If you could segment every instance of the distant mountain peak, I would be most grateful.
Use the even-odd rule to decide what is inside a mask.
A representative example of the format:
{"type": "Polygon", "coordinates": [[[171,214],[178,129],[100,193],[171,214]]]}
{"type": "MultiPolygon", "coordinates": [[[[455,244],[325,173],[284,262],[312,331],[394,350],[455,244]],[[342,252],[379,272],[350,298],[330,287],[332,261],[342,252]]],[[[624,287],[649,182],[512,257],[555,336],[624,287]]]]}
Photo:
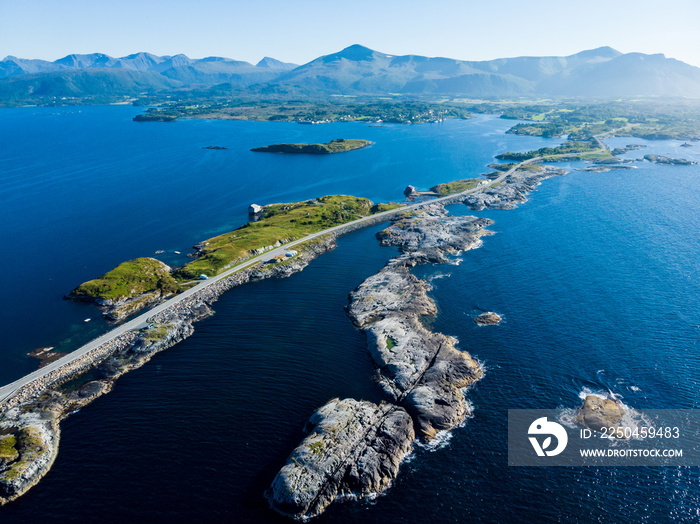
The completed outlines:
{"type": "Polygon", "coordinates": [[[358,61],[365,60],[369,60],[381,54],[367,47],[358,44],[354,44],[349,46],[337,53],[327,56],[331,56],[339,58],[344,58],[348,60],[358,61]]]}
{"type": "Polygon", "coordinates": [[[142,51],[119,59],[102,53],[68,55],[54,62],[9,56],[0,62],[0,88],[5,87],[15,98],[30,101],[51,92],[53,96],[101,96],[104,90],[115,94],[115,84],[125,94],[139,93],[139,83],[154,91],[186,87],[209,88],[221,92],[320,94],[369,94],[400,93],[408,95],[464,95],[477,97],[544,96],[700,96],[700,69],[660,54],[622,53],[608,46],[583,51],[569,56],[515,57],[476,62],[414,55],[392,56],[355,43],[333,54],[322,56],[299,67],[266,56],[255,66],[247,62],[212,56],[201,59],[190,59],[186,55],[158,56],[142,51]]]}
{"type": "Polygon", "coordinates": [[[296,64],[288,63],[266,56],[257,63],[255,67],[274,69],[293,69],[299,66],[296,64]]]}
{"type": "Polygon", "coordinates": [[[616,57],[622,55],[622,53],[609,46],[603,46],[594,49],[586,50],[580,52],[573,55],[580,58],[588,59],[596,57],[601,58],[611,59],[616,57]]]}

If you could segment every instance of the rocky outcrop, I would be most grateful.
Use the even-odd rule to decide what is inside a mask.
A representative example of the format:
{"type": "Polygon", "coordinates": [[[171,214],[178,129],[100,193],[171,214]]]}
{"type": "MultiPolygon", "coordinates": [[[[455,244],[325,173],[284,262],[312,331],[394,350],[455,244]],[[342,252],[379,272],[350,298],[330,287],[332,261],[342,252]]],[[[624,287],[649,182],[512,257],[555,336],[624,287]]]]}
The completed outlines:
{"type": "Polygon", "coordinates": [[[535,166],[529,165],[527,170],[518,170],[511,174],[501,183],[493,186],[483,191],[469,195],[462,202],[471,209],[482,210],[486,208],[505,209],[511,209],[522,203],[527,201],[526,194],[533,190],[543,180],[551,177],[564,175],[566,170],[550,166],[535,166]]]}
{"type": "Polygon", "coordinates": [[[462,422],[467,414],[466,402],[460,389],[479,379],[482,373],[477,363],[465,352],[457,350],[455,338],[428,330],[421,321],[425,317],[434,316],[437,310],[434,303],[427,295],[430,286],[410,273],[407,268],[424,262],[445,263],[449,254],[478,247],[481,243],[480,237],[484,234],[483,228],[493,222],[484,218],[450,216],[442,205],[432,204],[411,215],[395,219],[389,227],[377,234],[382,245],[398,246],[403,254],[389,262],[379,273],[368,278],[350,294],[349,316],[358,327],[365,331],[371,355],[376,365],[379,384],[392,401],[405,407],[413,418],[417,433],[423,440],[431,440],[439,431],[450,429],[462,422]]]}
{"type": "Polygon", "coordinates": [[[616,428],[620,427],[625,411],[621,403],[615,399],[609,398],[605,398],[595,395],[587,395],[583,404],[577,414],[577,421],[591,429],[596,431],[600,431],[604,428],[616,428]]]}
{"type": "Polygon", "coordinates": [[[648,146],[641,144],[629,144],[624,147],[618,148],[614,148],[611,152],[613,156],[617,156],[633,151],[642,149],[648,146]]]}
{"type": "Polygon", "coordinates": [[[478,324],[483,326],[488,325],[493,325],[497,324],[501,322],[502,318],[501,316],[494,312],[489,311],[481,314],[474,319],[474,322],[478,324]]]}
{"type": "Polygon", "coordinates": [[[685,159],[674,158],[656,155],[648,154],[644,155],[644,159],[650,162],[658,164],[667,165],[696,165],[698,162],[685,159]]]}
{"type": "Polygon", "coordinates": [[[350,399],[333,399],[311,416],[307,429],[311,432],[289,457],[286,464],[276,476],[267,495],[273,507],[280,512],[299,520],[306,519],[317,515],[339,496],[352,494],[361,497],[379,493],[388,487],[397,474],[401,461],[410,450],[415,437],[411,418],[402,408],[387,404],[377,405],[369,402],[350,399]]]}
{"type": "Polygon", "coordinates": [[[446,255],[479,246],[483,229],[492,221],[473,217],[450,217],[442,205],[432,204],[411,215],[396,218],[389,227],[376,235],[383,245],[399,246],[403,254],[388,262],[381,271],[367,279],[350,294],[349,315],[355,325],[366,332],[369,350],[376,367],[378,382],[391,403],[379,405],[349,399],[332,401],[318,411],[311,419],[314,430],[291,455],[267,492],[272,506],[281,513],[303,520],[318,514],[337,497],[351,493],[361,496],[386,490],[397,473],[400,461],[410,449],[411,443],[416,435],[428,441],[440,431],[452,429],[464,420],[469,412],[462,389],[482,377],[482,368],[466,353],[456,349],[457,339],[429,330],[422,322],[422,318],[435,316],[438,309],[428,295],[429,285],[411,274],[408,268],[420,263],[449,261],[446,255]]]}
{"type": "Polygon", "coordinates": [[[105,300],[98,299],[95,302],[109,320],[116,322],[120,322],[124,320],[128,317],[145,309],[156,305],[161,302],[165,298],[160,290],[156,290],[151,292],[145,293],[117,301],[105,300]]]}

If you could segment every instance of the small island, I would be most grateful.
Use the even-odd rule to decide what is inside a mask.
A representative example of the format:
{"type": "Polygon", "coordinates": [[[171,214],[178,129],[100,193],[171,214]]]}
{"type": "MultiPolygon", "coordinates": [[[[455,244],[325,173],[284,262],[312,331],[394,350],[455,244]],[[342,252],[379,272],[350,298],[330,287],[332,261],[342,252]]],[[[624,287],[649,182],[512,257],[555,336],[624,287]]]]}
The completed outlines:
{"type": "Polygon", "coordinates": [[[174,115],[165,114],[160,112],[157,113],[153,112],[146,113],[137,115],[133,118],[133,121],[140,122],[173,122],[177,120],[177,117],[174,115]]]}
{"type": "Polygon", "coordinates": [[[475,323],[481,326],[491,325],[495,325],[500,323],[502,319],[500,315],[494,312],[489,311],[481,314],[474,319],[475,323]]]}
{"type": "Polygon", "coordinates": [[[696,165],[697,162],[685,159],[666,157],[652,154],[644,155],[644,160],[648,161],[652,163],[660,164],[673,165],[696,165]]]}
{"type": "Polygon", "coordinates": [[[363,148],[372,144],[371,141],[356,139],[345,139],[339,138],[323,144],[300,144],[284,143],[255,148],[252,149],[253,152],[277,153],[298,154],[328,154],[346,152],[363,148]]]}

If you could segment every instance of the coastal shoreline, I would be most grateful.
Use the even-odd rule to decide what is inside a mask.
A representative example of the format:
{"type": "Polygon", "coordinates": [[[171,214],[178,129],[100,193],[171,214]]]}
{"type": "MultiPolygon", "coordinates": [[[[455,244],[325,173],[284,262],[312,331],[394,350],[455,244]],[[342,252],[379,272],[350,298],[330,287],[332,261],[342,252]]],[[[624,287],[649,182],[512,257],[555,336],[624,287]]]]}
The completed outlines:
{"type": "Polygon", "coordinates": [[[565,174],[564,170],[541,165],[536,170],[523,173],[513,172],[508,182],[499,187],[437,203],[431,201],[414,213],[395,217],[390,226],[375,235],[382,245],[398,247],[401,254],[389,260],[379,272],[368,278],[349,294],[348,316],[355,326],[365,333],[369,353],[375,368],[375,378],[386,400],[379,404],[351,399],[331,400],[312,415],[306,429],[308,435],[292,452],[265,494],[273,509],[298,521],[306,521],[321,514],[334,501],[352,496],[359,498],[373,497],[389,488],[398,474],[400,465],[413,448],[412,441],[416,437],[426,443],[459,426],[472,414],[465,397],[466,390],[483,376],[482,366],[466,352],[457,349],[458,339],[432,330],[424,321],[437,315],[436,303],[428,296],[430,285],[411,274],[410,268],[424,263],[443,264],[451,262],[449,256],[481,247],[481,236],[493,234],[485,228],[494,221],[472,216],[450,216],[444,206],[450,203],[462,203],[473,209],[495,208],[510,209],[527,200],[525,196],[544,179],[565,174]],[[392,424],[385,424],[389,414],[397,420],[392,424]],[[364,438],[357,439],[358,431],[364,438]]]}
{"type": "MultiPolygon", "coordinates": [[[[226,290],[249,281],[278,276],[287,276],[304,268],[312,260],[321,254],[334,248],[337,237],[355,230],[386,221],[397,215],[405,212],[406,208],[399,208],[336,227],[293,244],[306,243],[300,255],[273,267],[247,267],[196,290],[174,304],[163,308],[149,318],[157,330],[128,331],[105,344],[101,344],[83,356],[50,372],[22,387],[0,402],[0,429],[10,433],[31,430],[42,436],[38,454],[23,454],[0,473],[0,504],[16,499],[38,482],[48,472],[57,452],[61,420],[98,397],[110,391],[115,380],[124,373],[145,364],[154,354],[174,345],[194,333],[193,323],[213,313],[209,306],[226,290]],[[62,386],[80,379],[89,370],[97,372],[99,376],[67,389],[62,386]]],[[[417,209],[438,201],[443,204],[463,202],[472,193],[490,189],[485,187],[415,205],[409,209],[417,209]]],[[[514,168],[500,176],[504,179],[518,170],[514,168]]],[[[507,187],[504,183],[500,189],[494,188],[497,193],[507,187]]]]}
{"type": "MultiPolygon", "coordinates": [[[[0,474],[0,506],[21,497],[48,472],[57,455],[60,436],[60,421],[112,389],[114,382],[122,375],[145,364],[156,354],[180,342],[194,333],[193,323],[215,313],[210,306],[227,290],[249,282],[274,277],[286,277],[302,270],[315,258],[336,248],[336,237],[375,223],[371,221],[355,228],[351,227],[311,241],[301,248],[298,256],[273,267],[248,267],[197,292],[171,307],[154,315],[152,319],[157,330],[155,336],[147,330],[130,331],[97,347],[82,357],[30,383],[0,403],[0,431],[16,434],[24,430],[31,430],[41,436],[41,454],[24,458],[21,453],[19,459],[0,474]],[[100,376],[67,390],[63,386],[77,380],[92,370],[100,376]]],[[[387,220],[380,216],[377,221],[387,220]]]]}

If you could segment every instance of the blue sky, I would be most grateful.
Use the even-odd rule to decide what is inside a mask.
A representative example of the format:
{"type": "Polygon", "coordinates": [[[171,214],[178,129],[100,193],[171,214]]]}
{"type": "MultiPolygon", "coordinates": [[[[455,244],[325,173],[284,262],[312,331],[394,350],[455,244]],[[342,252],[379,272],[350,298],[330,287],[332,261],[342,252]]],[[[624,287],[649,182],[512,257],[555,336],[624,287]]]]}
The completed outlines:
{"type": "Polygon", "coordinates": [[[435,0],[431,2],[408,0],[358,0],[340,2],[331,0],[259,0],[255,1],[219,0],[124,0],[107,2],[102,0],[0,0],[0,59],[6,55],[54,60],[70,53],[104,52],[113,56],[122,56],[141,51],[163,54],[183,53],[193,58],[216,55],[255,62],[266,55],[288,62],[304,63],[320,55],[334,52],[356,42],[390,54],[416,54],[474,60],[527,55],[567,55],[586,49],[609,45],[623,52],[662,53],[700,67],[700,0],[606,0],[561,1],[541,0],[435,0]]]}

